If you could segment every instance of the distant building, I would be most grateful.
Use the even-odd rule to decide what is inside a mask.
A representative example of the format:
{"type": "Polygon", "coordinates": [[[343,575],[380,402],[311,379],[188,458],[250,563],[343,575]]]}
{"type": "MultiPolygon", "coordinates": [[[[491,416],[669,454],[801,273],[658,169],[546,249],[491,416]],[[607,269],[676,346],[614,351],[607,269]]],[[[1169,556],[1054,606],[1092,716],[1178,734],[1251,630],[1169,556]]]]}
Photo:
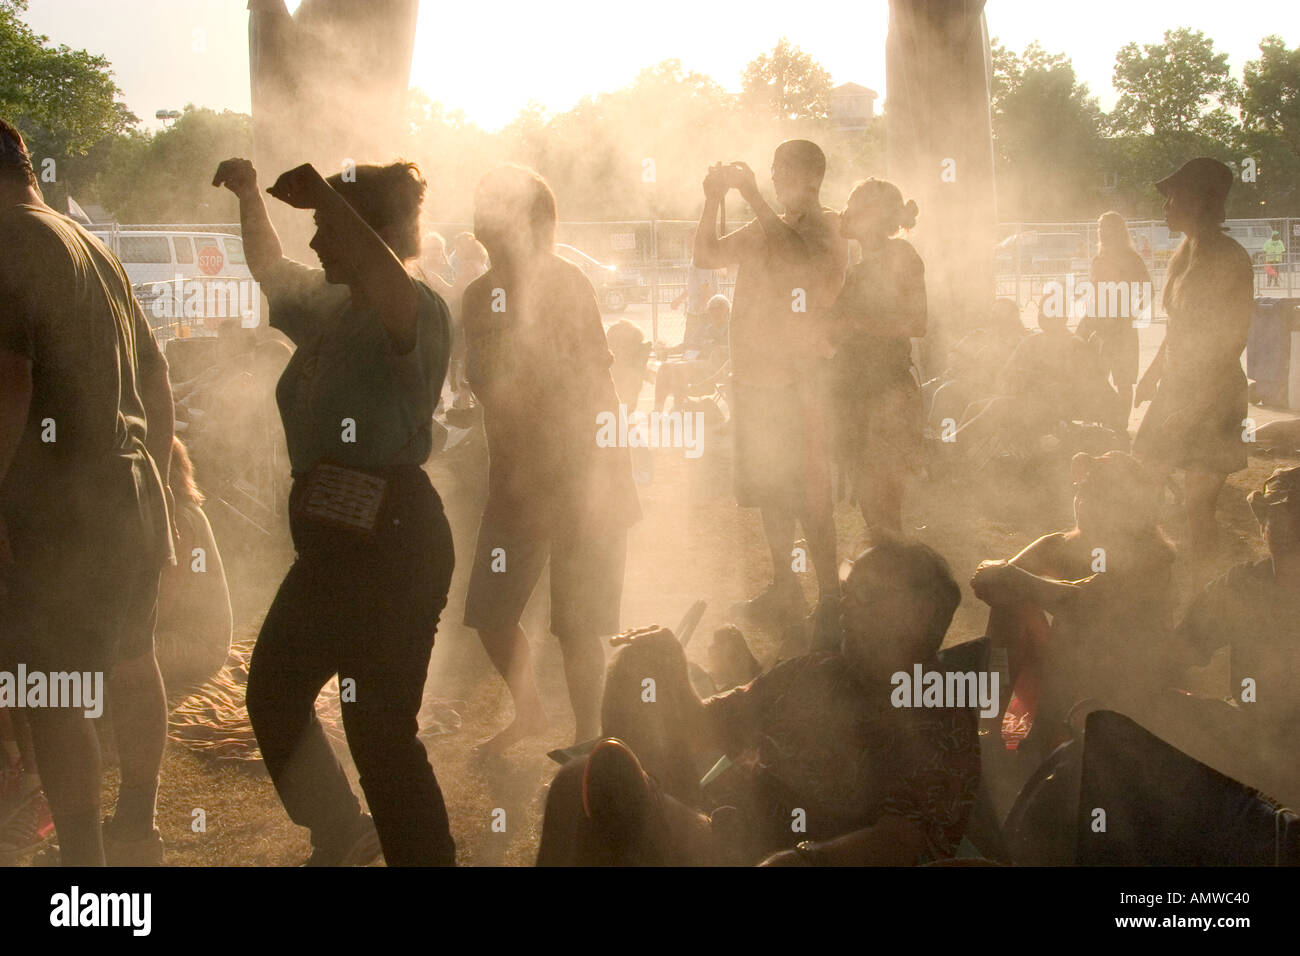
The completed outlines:
{"type": "Polygon", "coordinates": [[[832,90],[830,114],[835,128],[846,131],[863,130],[867,128],[874,116],[874,104],[879,95],[875,91],[855,83],[843,83],[832,90]]]}

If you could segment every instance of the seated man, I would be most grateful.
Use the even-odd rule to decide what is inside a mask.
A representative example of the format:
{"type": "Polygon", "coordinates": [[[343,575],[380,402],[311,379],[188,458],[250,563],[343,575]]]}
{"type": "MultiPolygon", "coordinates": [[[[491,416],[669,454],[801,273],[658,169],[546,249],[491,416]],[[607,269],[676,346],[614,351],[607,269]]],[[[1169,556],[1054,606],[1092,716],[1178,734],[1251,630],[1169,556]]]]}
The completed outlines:
{"type": "Polygon", "coordinates": [[[1071,462],[1075,491],[1075,527],[1042,536],[1008,560],[983,561],[970,582],[976,595],[991,607],[986,633],[995,647],[1007,649],[1010,676],[1017,700],[1012,712],[1018,716],[1031,713],[1034,727],[1026,749],[1044,755],[1068,736],[1063,724],[1073,704],[1094,696],[1129,714],[1149,699],[1163,676],[1162,658],[1173,604],[1173,548],[1157,521],[1157,487],[1137,460],[1125,453],[1111,452],[1096,458],[1080,453],[1071,462]]]}
{"type": "Polygon", "coordinates": [[[719,375],[728,359],[728,341],[731,304],[725,295],[717,294],[708,300],[703,321],[693,326],[689,321],[681,347],[669,351],[669,356],[659,368],[655,381],[655,409],[662,412],[670,396],[677,403],[690,396],[694,386],[705,386],[705,392],[712,392],[712,383],[719,375]]]}
{"type": "Polygon", "coordinates": [[[938,670],[937,654],[961,595],[945,560],[924,544],[888,538],[858,557],[845,583],[842,650],[815,652],[783,663],[744,686],[702,702],[690,688],[684,654],[669,630],[648,627],[627,635],[607,686],[603,732],[665,744],[651,748],[644,766],[624,740],[605,737],[587,759],[560,769],[548,795],[538,865],[745,863],[851,865],[910,865],[953,856],[964,832],[980,777],[976,714],[970,708],[894,707],[892,674],[938,670]],[[708,760],[723,752],[733,764],[714,784],[725,791],[725,803],[708,816],[688,803],[680,765],[687,749],[708,760]],[[618,669],[639,675],[636,682],[614,679],[618,669]]]}

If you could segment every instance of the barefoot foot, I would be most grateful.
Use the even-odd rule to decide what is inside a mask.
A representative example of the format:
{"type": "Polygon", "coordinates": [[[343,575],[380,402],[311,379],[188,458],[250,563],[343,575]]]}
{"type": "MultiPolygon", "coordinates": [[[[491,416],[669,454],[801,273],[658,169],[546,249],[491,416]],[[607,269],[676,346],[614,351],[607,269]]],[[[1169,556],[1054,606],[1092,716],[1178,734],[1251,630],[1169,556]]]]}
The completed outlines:
{"type": "Polygon", "coordinates": [[[500,754],[514,744],[525,738],[544,734],[549,728],[549,721],[543,710],[530,713],[517,715],[511,723],[495,735],[479,743],[475,750],[481,754],[486,755],[500,754]]]}

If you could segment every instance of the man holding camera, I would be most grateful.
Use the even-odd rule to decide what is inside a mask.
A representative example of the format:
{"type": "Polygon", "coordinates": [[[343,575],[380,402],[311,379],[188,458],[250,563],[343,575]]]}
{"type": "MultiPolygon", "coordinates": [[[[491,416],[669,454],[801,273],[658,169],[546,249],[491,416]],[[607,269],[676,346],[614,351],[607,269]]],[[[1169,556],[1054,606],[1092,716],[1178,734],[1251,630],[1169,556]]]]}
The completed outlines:
{"type": "Polygon", "coordinates": [[[809,140],[790,140],[777,147],[771,169],[773,189],[785,213],[779,216],[760,194],[753,171],[745,163],[718,164],[710,169],[703,183],[705,202],[695,240],[694,263],[705,270],[739,264],[731,324],[732,391],[736,441],[735,490],[739,505],[760,508],[773,563],[773,584],[741,609],[749,617],[780,624],[797,622],[805,604],[795,573],[795,521],[801,523],[819,583],[820,598],[814,625],[814,641],[830,644],[837,628],[839,587],[820,369],[831,352],[816,319],[840,292],[847,260],[847,242],[839,232],[837,215],[821,205],[819,195],[826,163],[823,151],[809,140]],[[755,211],[755,220],[723,237],[717,235],[718,208],[731,188],[755,211]]]}

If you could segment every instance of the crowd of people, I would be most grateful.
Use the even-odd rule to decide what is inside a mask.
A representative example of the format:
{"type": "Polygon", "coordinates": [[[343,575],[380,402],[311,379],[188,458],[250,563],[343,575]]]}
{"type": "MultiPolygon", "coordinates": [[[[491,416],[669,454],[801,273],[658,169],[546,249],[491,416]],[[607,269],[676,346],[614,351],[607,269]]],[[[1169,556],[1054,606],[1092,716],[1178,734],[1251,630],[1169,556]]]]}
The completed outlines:
{"type": "MultiPolygon", "coordinates": [[[[890,181],[860,181],[838,213],[822,204],[826,155],[807,139],[780,143],[771,162],[772,207],[745,163],[709,167],[685,291],[686,335],[649,374],[650,343],[628,322],[605,328],[594,289],[580,269],[556,254],[557,198],[536,171],[509,165],[485,173],[474,194],[474,229],[446,242],[419,229],[426,184],[417,167],[401,161],[325,178],[309,164],[282,173],[267,190],[247,159],[223,161],[212,182],[237,197],[248,267],[269,301],[271,337],[247,342],[231,327],[207,370],[175,383],[122,267],[97,239],[44,204],[21,133],[0,122],[0,671],[103,673],[123,780],[114,813],[101,822],[101,757],[95,727],[77,707],[0,708],[5,808],[24,807],[23,832],[56,833],[62,864],[159,863],[164,847],[154,816],[167,721],[164,690],[219,670],[230,647],[232,614],[226,573],[187,446],[284,474],[294,559],[262,623],[248,674],[246,706],[267,771],[290,819],[311,831],[310,865],[453,865],[457,848],[442,791],[416,729],[430,657],[451,587],[456,552],[442,499],[423,467],[442,441],[435,413],[482,428],[489,454],[479,523],[462,615],[509,691],[514,713],[480,751],[494,755],[544,734],[550,721],[522,620],[545,569],[576,742],[547,793],[538,864],[912,865],[989,854],[971,832],[981,791],[980,714],[973,701],[919,700],[920,673],[989,670],[1003,653],[1008,684],[992,706],[1029,727],[1020,759],[1041,760],[1066,738],[1079,701],[1096,701],[1142,719],[1194,664],[1231,647],[1231,697],[1259,740],[1291,742],[1300,726],[1300,468],[1280,468],[1250,500],[1271,556],[1212,582],[1178,623],[1173,569],[1181,557],[1160,525],[1168,473],[1183,471],[1190,556],[1213,555],[1219,537],[1215,508],[1228,475],[1245,467],[1246,382],[1239,363],[1251,315],[1251,260],[1220,228],[1232,172],[1216,160],[1194,158],[1160,183],[1170,227],[1185,234],[1163,288],[1169,326],[1158,356],[1140,377],[1135,320],[1150,298],[1087,316],[1075,332],[1044,297],[1033,333],[1022,327],[1018,302],[994,301],[987,324],[958,340],[946,369],[926,380],[913,349],[931,327],[923,258],[904,236],[921,213],[890,181]],[[715,633],[707,673],[689,662],[678,635],[657,626],[624,630],[621,609],[630,530],[642,517],[631,448],[596,441],[599,416],[636,405],[650,376],[656,412],[724,389],[734,447],[734,500],[760,513],[772,582],[735,610],[738,622],[799,634],[801,651],[764,671],[735,624],[715,633]],[[996,457],[1023,461],[1048,449],[1070,460],[1076,524],[976,568],[970,586],[990,610],[984,640],[945,647],[962,592],[946,557],[904,533],[904,496],[917,475],[943,467],[971,472],[996,457]],[[285,257],[263,195],[314,215],[317,269],[285,257]],[[366,813],[316,715],[316,698],[334,677],[366,813]],[[862,514],[865,544],[842,565],[833,505],[837,477],[862,514]],[[733,189],[754,212],[753,221],[720,236],[719,208],[733,189]],[[792,554],[810,559],[818,597],[808,609],[792,554]],[[259,441],[231,456],[218,420],[259,441]],[[917,671],[918,701],[900,706],[895,678],[917,671]],[[1129,409],[1152,402],[1130,443],[1129,409]],[[721,294],[717,273],[735,270],[734,298],[721,294]]],[[[1150,277],[1118,214],[1104,214],[1090,280],[1150,289],[1150,277]]]]}

